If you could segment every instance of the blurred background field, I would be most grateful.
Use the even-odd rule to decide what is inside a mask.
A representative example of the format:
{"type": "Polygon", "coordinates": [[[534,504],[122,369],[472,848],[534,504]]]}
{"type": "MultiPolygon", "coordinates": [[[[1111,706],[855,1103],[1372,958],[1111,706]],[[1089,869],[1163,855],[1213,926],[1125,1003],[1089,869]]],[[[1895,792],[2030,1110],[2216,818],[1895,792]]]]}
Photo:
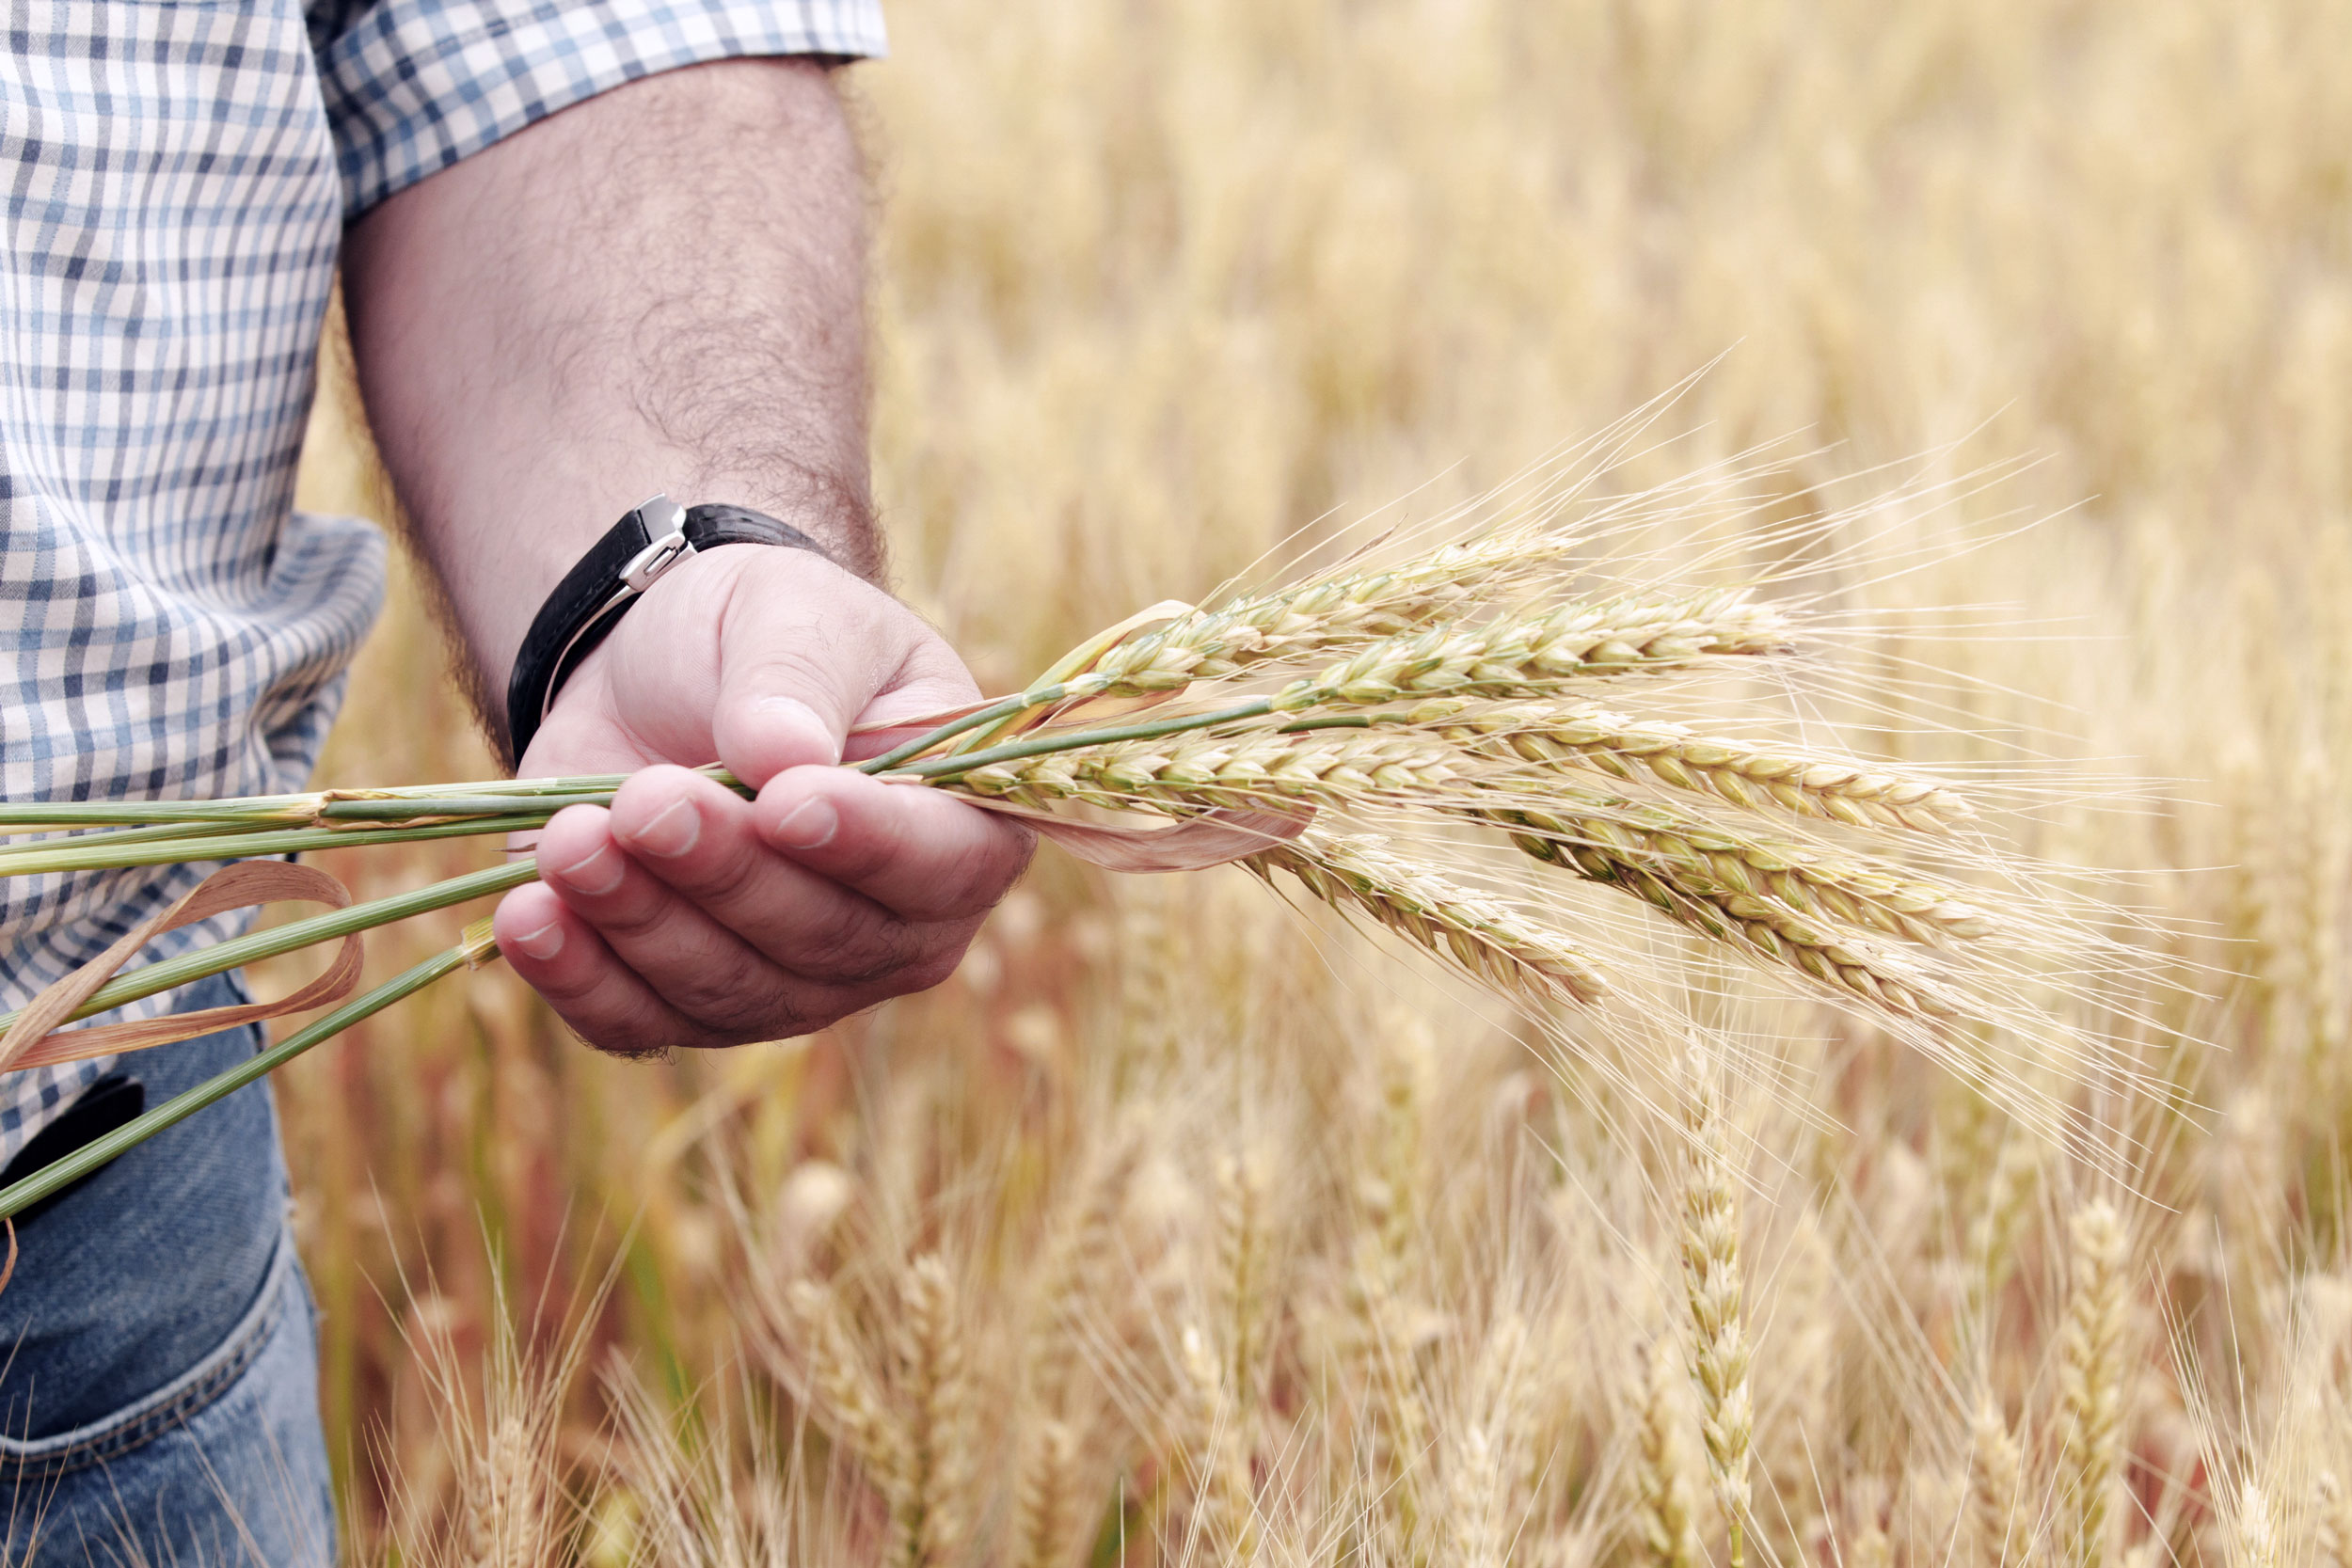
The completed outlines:
{"type": "MultiPolygon", "coordinates": [[[[1663,420],[1680,466],[1796,436],[1784,515],[1802,515],[1857,470],[1933,449],[1951,468],[2033,460],[1936,522],[1932,566],[1856,593],[1863,605],[1979,607],[1893,650],[1962,673],[1958,710],[1912,714],[2082,770],[2086,790],[2001,825],[2037,855],[2138,873],[2115,888],[2170,925],[2170,958],[2207,968],[2187,1046],[2147,1033],[2144,1069],[2194,1105],[2100,1105],[2129,1182],[2025,1139],[1919,1058],[1809,1007],[1743,1014],[1797,1087],[1737,1103],[1758,1433],[1752,1555],[1778,1562],[2352,1560],[2344,1357],[2352,1348],[2352,1245],[2344,1231],[2352,689],[2352,8],[2336,0],[1509,5],[1505,0],[1069,0],[1044,8],[896,0],[893,59],[854,71],[879,173],[876,476],[900,588],[1003,690],[1085,633],[1161,597],[1200,595],[1300,526],[1406,496],[1426,516],[1727,355],[1663,420]],[[2120,768],[2166,783],[2159,800],[2099,807],[2092,782],[2120,768]]],[[[306,1258],[323,1307],[327,1420],[363,1560],[395,1536],[483,1559],[481,1468],[430,1369],[479,1369],[509,1316],[540,1352],[586,1336],[551,1441],[547,1560],[859,1560],[883,1550],[887,1513],[829,1394],[792,1279],[827,1274],[896,1402],[929,1253],[945,1257],[969,1373],[952,1551],[937,1516],[902,1560],[1724,1561],[1693,1415],[1642,1348],[1672,1329],[1675,1164],[1606,1085],[1549,1064],[1512,1025],[1266,898],[1237,871],[1120,884],[1047,853],[948,985],[806,1041],[661,1063],[606,1060],[566,1039],[509,974],[485,972],[404,1006],[279,1075],[306,1258]],[[774,1555],[691,1557],[665,1528],[657,1433],[748,1488],[721,1507],[774,1555]],[[1025,1277],[1091,1212],[1098,1283],[1041,1308],[1025,1277]],[[758,1486],[760,1431],[803,1489],[758,1486]],[[1233,1247],[1265,1252],[1237,1307],[1233,1247]]],[[[490,773],[407,581],[365,652],[321,783],[389,785],[490,773]]],[[[331,374],[305,461],[304,505],[385,515],[347,398],[331,374]]],[[[326,861],[365,896],[465,868],[477,849],[326,861]]],[[[379,972],[448,943],[456,917],[373,947],[379,972]]]]}

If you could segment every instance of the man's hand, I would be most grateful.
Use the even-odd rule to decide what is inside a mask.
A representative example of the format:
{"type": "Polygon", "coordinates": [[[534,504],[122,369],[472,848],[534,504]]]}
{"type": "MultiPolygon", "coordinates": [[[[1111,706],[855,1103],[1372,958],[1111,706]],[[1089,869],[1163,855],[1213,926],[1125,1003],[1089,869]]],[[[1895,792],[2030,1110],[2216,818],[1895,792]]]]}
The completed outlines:
{"type": "MultiPolygon", "coordinates": [[[[698,557],[663,578],[570,680],[519,768],[527,778],[639,769],[611,808],[570,807],[537,836],[543,882],[509,893],[497,912],[496,933],[508,958],[589,1041],[619,1051],[729,1044],[805,1033],[895,994],[936,984],[952,970],[981,918],[1022,871],[1030,845],[1026,831],[920,786],[891,785],[837,767],[848,730],[965,704],[978,693],[953,653],[898,603],[806,551],[737,545],[698,557]],[[710,757],[762,789],[752,802],[666,759],[710,757]]],[[[877,755],[888,739],[869,733],[854,752],[877,755]]]]}
{"type": "Polygon", "coordinates": [[[361,388],[386,466],[467,648],[476,692],[501,693],[526,627],[546,594],[625,509],[654,493],[764,510],[803,530],[860,577],[799,549],[731,545],[667,573],[568,681],[519,768],[530,775],[639,770],[609,811],[575,808],[537,835],[545,884],[515,891],[497,911],[497,934],[511,961],[591,1041],[621,1052],[793,1036],[944,976],[1026,856],[1026,832],[922,787],[887,785],[832,767],[850,727],[956,705],[976,694],[960,662],[915,617],[868,582],[880,562],[866,479],[865,190],[856,148],[831,73],[808,61],[746,59],[662,72],[567,108],[392,197],[356,224],[345,247],[345,292],[361,388]],[[748,803],[686,769],[716,759],[762,791],[748,803]]]}

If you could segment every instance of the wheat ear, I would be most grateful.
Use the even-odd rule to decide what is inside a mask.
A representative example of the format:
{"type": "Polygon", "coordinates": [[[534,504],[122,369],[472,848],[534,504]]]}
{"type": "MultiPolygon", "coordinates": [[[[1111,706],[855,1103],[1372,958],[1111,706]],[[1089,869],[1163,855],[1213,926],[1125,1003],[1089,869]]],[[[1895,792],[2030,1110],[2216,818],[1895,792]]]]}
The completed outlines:
{"type": "Polygon", "coordinates": [[[1677,789],[1713,795],[1740,807],[1759,810],[1775,807],[1795,815],[1863,827],[1892,827],[1940,833],[1976,815],[1965,800],[1941,782],[1790,748],[1702,735],[1682,724],[1631,718],[1594,705],[1501,705],[1461,717],[1440,732],[1463,746],[1540,766],[1580,766],[1630,781],[1649,779],[1677,789]]]}
{"type": "Polygon", "coordinates": [[[1708,936],[1902,1016],[1951,1017],[1961,1010],[1938,980],[1917,965],[1766,894],[1744,892],[1692,863],[1698,852],[1683,839],[1650,840],[1613,822],[1568,816],[1549,810],[1483,813],[1516,831],[1513,842],[1533,858],[1572,868],[1590,880],[1622,888],[1671,917],[1708,936]]]}
{"type": "Polygon", "coordinates": [[[1971,1446],[1967,1500],[1969,1521],[1980,1560],[1989,1568],[1999,1568],[2010,1560],[2013,1532],[2017,1529],[2022,1458],[2020,1446],[1990,1393],[1981,1396],[1970,1427],[1971,1446]]]}
{"type": "Polygon", "coordinates": [[[1880,863],[1813,846],[1740,831],[1724,822],[1651,802],[1568,792],[1545,800],[1539,809],[1510,813],[1516,823],[1555,847],[1522,849],[1557,864],[1563,857],[1597,881],[1622,880],[1627,867],[1638,867],[1682,890],[1685,895],[1727,906],[1736,899],[1770,900],[1796,915],[1839,921],[1858,928],[1934,947],[1988,937],[1997,928],[1992,915],[1969,902],[1958,889],[1880,863]]]}
{"type": "Polygon", "coordinates": [[[1666,600],[1626,599],[1569,605],[1468,628],[1449,627],[1383,639],[1318,673],[1285,687],[1273,701],[1277,712],[1334,705],[1380,705],[1416,696],[1518,697],[1552,690],[1571,678],[1642,673],[1686,667],[1715,657],[1778,654],[1795,645],[1790,625],[1785,614],[1737,591],[1666,600]]]}
{"type": "Polygon", "coordinates": [[[1252,1477],[1252,1445],[1224,1373],[1224,1362],[1197,1323],[1186,1323],[1180,1333],[1179,1348],[1188,1397],[1185,1452],[1193,1481],[1200,1534],[1220,1563],[1248,1564],[1257,1561],[1259,1542],[1252,1477]]]}
{"type": "Polygon", "coordinates": [[[1383,570],[1334,574],[1183,615],[1168,625],[1121,641],[1096,660],[1086,680],[1111,693],[1170,690],[1195,680],[1226,677],[1274,660],[1306,658],[1353,642],[1405,634],[1462,603],[1473,589],[1490,592],[1553,561],[1570,547],[1566,536],[1519,530],[1448,546],[1383,570]]]}
{"type": "Polygon", "coordinates": [[[1980,1205],[1969,1223],[1966,1246],[1968,1322],[1990,1342],[1995,1303],[2014,1266],[2017,1244],[2031,1215],[2040,1169],[2040,1145],[2031,1135],[2012,1130],[2001,1142],[1980,1205]]]}
{"type": "Polygon", "coordinates": [[[969,1424],[956,1292],[944,1260],[935,1252],[914,1259],[900,1280],[897,1354],[906,1405],[905,1490],[895,1524],[896,1560],[907,1568],[937,1568],[955,1560],[965,1547],[965,1491],[970,1466],[969,1424]]]}
{"type": "Polygon", "coordinates": [[[1378,1090],[1370,1135],[1361,1139],[1355,1179],[1359,1212],[1349,1287],[1358,1389],[1363,1400],[1361,1418],[1381,1511],[1393,1531],[1395,1551],[1412,1557],[1424,1551],[1425,1519],[1419,1465],[1427,1444],[1428,1420],[1421,1383],[1416,1337],[1408,1299],[1414,1257],[1422,1240],[1422,1134],[1425,1110],[1423,1091],[1431,1047],[1427,1035],[1414,1021],[1402,1020],[1383,1037],[1378,1090]]]}
{"type": "Polygon", "coordinates": [[[1043,1416],[1031,1421],[1014,1483],[1013,1560],[1018,1568],[1062,1568],[1077,1511],[1076,1476],[1080,1456],[1078,1432],[1069,1420],[1043,1416]]]}
{"type": "Polygon", "coordinates": [[[2110,1202],[2096,1199],[2077,1211],[2070,1222],[2072,1293],[2061,1333],[2060,1405],[2067,1423],[2061,1449],[2061,1478],[2070,1510],[2070,1552],[2076,1568],[2097,1568],[2107,1560],[2109,1497],[2117,1475],[2124,1386],[2122,1357],[2126,1307],[2124,1231],[2119,1212],[2110,1202]]]}
{"type": "Polygon", "coordinates": [[[1024,1432],[1014,1481],[1013,1559],[1020,1568],[1057,1568],[1067,1557],[1077,1501],[1082,1450],[1079,1432],[1069,1409],[1069,1379],[1077,1361],[1078,1323],[1104,1277],[1111,1272],[1120,1215],[1143,1151],[1143,1142],[1130,1131],[1120,1135],[1080,1188],[1076,1201],[1058,1210],[1045,1243],[1039,1287],[1023,1346],[1025,1403],[1033,1418],[1024,1432]]]}
{"type": "Polygon", "coordinates": [[[1260,1360],[1266,1339],[1269,1297],[1269,1237],[1270,1175],[1266,1160],[1253,1152],[1228,1152],[1218,1159],[1216,1173],[1216,1280],[1220,1316],[1228,1326],[1227,1374],[1238,1409],[1247,1412],[1255,1406],[1260,1360]]]}
{"type": "Polygon", "coordinates": [[[523,1413],[509,1409],[497,1413],[471,1467],[466,1501],[469,1548],[478,1568],[534,1568],[552,1560],[554,1544],[548,1529],[546,1460],[547,1433],[534,1431],[523,1413]]]}
{"type": "Polygon", "coordinates": [[[1751,1355],[1743,1317],[1737,1186],[1716,1069],[1701,1052],[1692,1051],[1685,1103],[1686,1144],[1680,1246],[1686,1294],[1692,1329],[1689,1369],[1700,1397],[1702,1429],[1713,1489],[1727,1524],[1730,1568],[1743,1568],[1754,1409],[1749,1375],[1751,1355]]]}
{"type": "Polygon", "coordinates": [[[1694,1514],[1692,1488],[1678,1430],[1676,1395],[1687,1376],[1670,1335],[1661,1335],[1636,1352],[1643,1370],[1638,1406],[1636,1467],[1637,1528],[1651,1568],[1698,1568],[1702,1559],[1694,1514]]]}
{"type": "Polygon", "coordinates": [[[850,1330],[834,1291],[810,1279],[789,1285],[785,1302],[806,1354],[808,1392],[817,1420],[864,1470],[887,1502],[894,1521],[903,1515],[910,1484],[909,1463],[910,1440],[902,1422],[885,1402],[867,1358],[850,1330]]]}
{"type": "Polygon", "coordinates": [[[1504,1568],[1507,1515],[1515,1501],[1513,1478],[1525,1454],[1516,1451],[1527,1433],[1531,1382],[1524,1362],[1527,1340],[1526,1322],[1516,1313],[1506,1313],[1490,1327],[1472,1372],[1469,1417],[1452,1445],[1446,1497],[1446,1533],[1450,1540],[1450,1560],[1463,1568],[1504,1568]]]}
{"type": "Polygon", "coordinates": [[[1501,902],[1480,895],[1385,851],[1370,839],[1329,835],[1312,830],[1244,863],[1261,876],[1286,869],[1320,900],[1343,909],[1351,908],[1454,964],[1474,979],[1536,1000],[1593,1003],[1606,993],[1606,982],[1599,967],[1584,949],[1501,902]]]}
{"type": "Polygon", "coordinates": [[[1060,799],[1117,809],[1137,804],[1247,807],[1291,801],[1345,805],[1382,796],[1400,798],[1434,791],[1455,780],[1464,760],[1456,749],[1431,737],[1365,730],[1293,735],[1263,731],[1239,736],[1174,736],[1154,741],[1120,742],[983,766],[961,774],[956,787],[1040,808],[1060,799]]]}
{"type": "Polygon", "coordinates": [[[2265,1489],[2250,1476],[2241,1481],[2236,1505],[2230,1517],[2231,1560],[2235,1568],[2278,1568],[2280,1542],[2271,1506],[2265,1489]]]}

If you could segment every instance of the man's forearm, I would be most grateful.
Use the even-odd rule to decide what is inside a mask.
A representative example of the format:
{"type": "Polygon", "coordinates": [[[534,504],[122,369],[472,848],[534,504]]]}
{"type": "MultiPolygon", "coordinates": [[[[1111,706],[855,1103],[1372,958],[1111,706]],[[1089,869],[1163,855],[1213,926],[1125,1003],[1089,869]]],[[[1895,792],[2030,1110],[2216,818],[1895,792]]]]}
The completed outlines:
{"type": "Polygon", "coordinates": [[[534,836],[540,879],[506,894],[494,927],[505,957],[586,1038],[624,1051],[725,1044],[805,1032],[942,977],[1026,860],[1021,829],[927,791],[833,766],[857,747],[886,744],[890,728],[978,695],[962,663],[916,616],[868,582],[877,564],[866,482],[863,293],[866,201],[855,146],[831,80],[812,65],[749,60],[660,74],[564,111],[385,201],[352,235],[345,283],[361,385],[386,461],[489,691],[501,690],[527,626],[548,591],[624,508],[660,489],[685,502],[731,501],[774,513],[821,539],[841,564],[798,549],[715,548],[667,572],[570,676],[516,766],[538,776],[628,772],[611,807],[571,807],[534,836]],[[750,800],[690,768],[715,759],[757,792],[750,800]]]}
{"type": "Polygon", "coordinates": [[[499,691],[532,614],[561,575],[628,505],[661,488],[684,501],[726,500],[777,514],[818,537],[845,563],[871,578],[880,566],[867,490],[865,286],[866,202],[858,150],[830,72],[806,61],[739,60],[662,73],[573,106],[390,198],[358,224],[346,247],[345,290],[362,392],[389,474],[445,590],[486,690],[499,691]]]}

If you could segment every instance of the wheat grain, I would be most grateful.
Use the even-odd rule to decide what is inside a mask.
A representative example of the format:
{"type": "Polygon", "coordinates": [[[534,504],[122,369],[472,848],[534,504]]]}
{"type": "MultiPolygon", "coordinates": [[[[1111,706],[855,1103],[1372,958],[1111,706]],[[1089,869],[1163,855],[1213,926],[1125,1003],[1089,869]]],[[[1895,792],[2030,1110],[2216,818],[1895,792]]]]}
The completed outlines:
{"type": "Polygon", "coordinates": [[[1107,1152],[1093,1160],[1070,1199],[1057,1207],[1049,1228],[1022,1346],[1023,1406],[1031,1418],[1024,1423],[1014,1475],[1013,1558],[1024,1568],[1057,1568],[1068,1555],[1081,1480],[1082,1442],[1076,1416],[1070,1408],[1069,1380],[1080,1360],[1080,1323],[1115,1268],[1120,1216],[1146,1145],[1132,1122],[1112,1137],[1107,1152]]]}

